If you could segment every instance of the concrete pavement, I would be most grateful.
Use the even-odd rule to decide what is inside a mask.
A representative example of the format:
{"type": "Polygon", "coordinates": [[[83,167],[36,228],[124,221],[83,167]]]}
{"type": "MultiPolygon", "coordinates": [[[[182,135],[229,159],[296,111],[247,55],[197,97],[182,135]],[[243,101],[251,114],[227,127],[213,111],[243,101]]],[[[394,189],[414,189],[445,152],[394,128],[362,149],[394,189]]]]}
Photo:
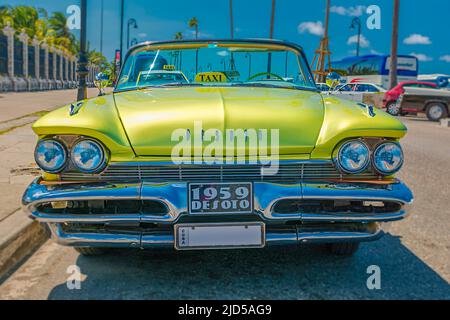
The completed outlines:
{"type": "MultiPolygon", "coordinates": [[[[76,90],[15,93],[0,94],[0,143],[0,195],[0,278],[37,247],[45,240],[46,236],[39,224],[28,219],[21,210],[21,198],[26,187],[39,172],[33,158],[33,152],[37,138],[31,129],[31,124],[44,114],[62,105],[70,103],[76,99],[76,90]]],[[[89,89],[88,94],[93,97],[98,93],[97,89],[89,89]]]]}
{"type": "MultiPolygon", "coordinates": [[[[71,89],[69,90],[61,90],[32,92],[17,92],[0,93],[0,123],[3,122],[21,117],[44,110],[50,111],[58,107],[71,102],[76,101],[77,93],[77,89],[71,89]]],[[[88,96],[95,96],[99,91],[95,88],[88,88],[88,96]]]]}
{"type": "Polygon", "coordinates": [[[389,229],[389,234],[377,242],[363,244],[355,256],[351,258],[341,258],[328,255],[322,247],[281,248],[257,250],[172,252],[131,251],[115,251],[109,255],[87,258],[81,256],[71,248],[62,247],[48,241],[8,279],[0,287],[0,299],[357,299],[450,299],[450,209],[448,205],[450,173],[448,166],[450,158],[450,130],[417,117],[404,117],[403,120],[409,129],[408,135],[402,142],[407,161],[399,176],[414,190],[415,198],[409,218],[392,224],[389,229]],[[379,266],[381,271],[381,290],[369,290],[366,285],[368,267],[374,265],[379,266]],[[80,268],[81,289],[69,290],[66,284],[74,264],[80,268]]]}

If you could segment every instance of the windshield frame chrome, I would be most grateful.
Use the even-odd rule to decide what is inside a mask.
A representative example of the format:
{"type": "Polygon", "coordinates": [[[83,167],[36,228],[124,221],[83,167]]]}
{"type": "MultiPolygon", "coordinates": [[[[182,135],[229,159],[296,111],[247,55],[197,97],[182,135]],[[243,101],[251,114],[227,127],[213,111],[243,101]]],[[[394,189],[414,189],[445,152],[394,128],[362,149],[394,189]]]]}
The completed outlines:
{"type": "MultiPolygon", "coordinates": [[[[316,83],[314,77],[303,49],[300,45],[287,41],[272,39],[196,39],[187,39],[183,40],[157,41],[146,41],[133,46],[127,52],[122,62],[120,71],[114,87],[113,93],[118,93],[133,90],[133,89],[138,90],[143,89],[138,87],[131,89],[132,88],[118,89],[118,80],[122,76],[123,68],[125,66],[128,59],[134,52],[144,47],[153,46],[162,46],[174,44],[174,45],[203,44],[215,44],[219,43],[230,44],[247,44],[274,45],[284,46],[297,52],[299,56],[303,61],[305,76],[310,77],[315,87],[316,83]]],[[[306,87],[286,87],[280,86],[280,89],[298,89],[321,92],[318,89],[306,87]]],[[[155,88],[157,86],[151,86],[155,88]]]]}

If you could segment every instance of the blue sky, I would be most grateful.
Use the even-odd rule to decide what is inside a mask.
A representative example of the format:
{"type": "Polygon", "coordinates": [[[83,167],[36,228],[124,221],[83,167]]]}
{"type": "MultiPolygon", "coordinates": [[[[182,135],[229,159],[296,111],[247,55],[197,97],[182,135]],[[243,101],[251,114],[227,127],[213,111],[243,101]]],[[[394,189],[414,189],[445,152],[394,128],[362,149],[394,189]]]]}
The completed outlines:
{"type": "MultiPolygon", "coordinates": [[[[194,37],[186,22],[195,15],[199,21],[200,38],[226,38],[230,36],[228,0],[125,0],[125,21],[132,17],[137,20],[139,29],[131,29],[131,38],[136,38],[140,41],[173,39],[175,33],[181,30],[186,38],[194,37]]],[[[441,73],[450,74],[450,39],[448,28],[448,12],[450,12],[450,0],[401,0],[399,40],[399,54],[416,54],[420,61],[420,73],[441,73]]],[[[333,61],[354,54],[355,44],[348,39],[356,33],[349,28],[353,16],[360,15],[363,22],[363,37],[361,54],[380,53],[389,53],[392,21],[392,0],[331,0],[332,10],[330,17],[330,45],[333,61]],[[368,16],[364,8],[374,4],[381,8],[381,30],[368,30],[364,24],[368,16]]],[[[276,5],[275,30],[275,38],[296,42],[303,46],[309,60],[313,58],[314,50],[318,47],[322,22],[324,18],[325,0],[277,0],[276,5]]],[[[271,0],[233,0],[234,14],[235,38],[245,38],[268,37],[271,5],[271,0]]],[[[103,52],[109,59],[113,59],[114,51],[119,45],[120,0],[104,0],[104,42],[103,52]]],[[[100,14],[101,0],[88,0],[88,39],[92,48],[99,49],[100,39],[100,14]]],[[[79,0],[0,0],[0,4],[16,5],[23,4],[46,8],[49,12],[56,11],[65,12],[67,7],[72,4],[79,4],[79,0]]],[[[124,30],[124,43],[127,34],[124,30]]]]}

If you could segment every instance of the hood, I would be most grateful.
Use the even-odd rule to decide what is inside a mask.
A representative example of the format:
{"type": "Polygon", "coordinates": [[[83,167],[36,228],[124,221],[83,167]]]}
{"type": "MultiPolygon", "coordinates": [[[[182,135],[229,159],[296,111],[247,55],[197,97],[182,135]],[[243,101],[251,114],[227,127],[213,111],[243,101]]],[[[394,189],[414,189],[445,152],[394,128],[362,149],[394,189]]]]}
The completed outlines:
{"type": "MultiPolygon", "coordinates": [[[[168,156],[180,140],[172,141],[173,134],[185,132],[186,137],[192,139],[193,154],[198,145],[194,145],[193,141],[197,138],[201,140],[201,149],[207,147],[215,138],[208,139],[204,133],[211,129],[226,135],[226,130],[236,130],[241,129],[250,132],[253,128],[260,140],[263,136],[263,129],[267,130],[269,147],[271,134],[278,130],[279,138],[279,155],[300,154],[309,154],[314,148],[321,129],[324,116],[324,107],[321,95],[315,92],[289,89],[236,87],[229,88],[219,87],[182,87],[180,88],[161,88],[124,92],[114,94],[115,102],[124,127],[135,153],[139,156],[168,156]]],[[[222,141],[227,140],[222,136],[222,141]]]]}

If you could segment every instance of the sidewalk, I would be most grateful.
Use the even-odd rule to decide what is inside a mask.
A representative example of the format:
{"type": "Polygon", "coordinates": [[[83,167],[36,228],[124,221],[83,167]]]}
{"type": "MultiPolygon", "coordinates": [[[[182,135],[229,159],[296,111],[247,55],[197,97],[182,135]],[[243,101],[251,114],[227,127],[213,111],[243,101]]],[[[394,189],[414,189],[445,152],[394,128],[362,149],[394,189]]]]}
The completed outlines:
{"type": "MultiPolygon", "coordinates": [[[[20,92],[0,93],[0,123],[21,117],[44,110],[49,111],[66,104],[76,101],[77,93],[77,89],[71,89],[69,90],[61,90],[32,92],[20,92]]],[[[91,97],[97,95],[99,89],[93,88],[88,88],[88,96],[91,97]]]]}
{"type": "MultiPolygon", "coordinates": [[[[25,214],[21,209],[21,199],[25,189],[34,178],[39,175],[39,170],[34,162],[34,150],[37,138],[31,129],[31,124],[45,113],[76,100],[76,90],[64,90],[58,91],[11,93],[0,94],[0,190],[3,190],[0,194],[0,280],[3,274],[19,263],[44,241],[46,236],[39,224],[27,218],[25,214]]],[[[94,88],[88,90],[88,95],[92,97],[97,95],[98,90],[94,88]]]]}

